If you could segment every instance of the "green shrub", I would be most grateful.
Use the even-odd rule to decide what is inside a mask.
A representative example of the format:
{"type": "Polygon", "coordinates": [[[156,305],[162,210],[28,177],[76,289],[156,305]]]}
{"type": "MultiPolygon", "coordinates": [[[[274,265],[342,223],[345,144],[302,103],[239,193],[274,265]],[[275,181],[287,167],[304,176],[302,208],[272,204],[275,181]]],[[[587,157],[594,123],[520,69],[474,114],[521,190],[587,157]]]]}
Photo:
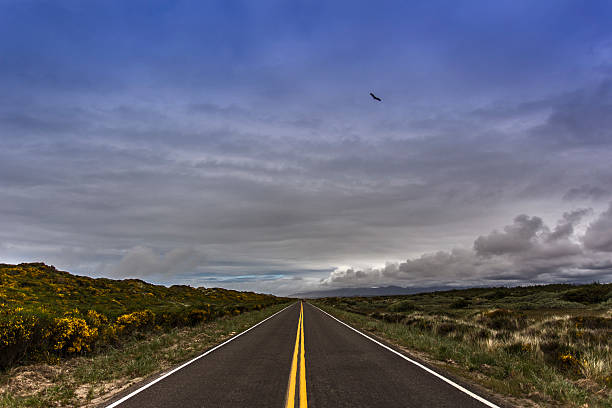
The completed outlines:
{"type": "Polygon", "coordinates": [[[603,285],[598,283],[589,285],[568,291],[561,296],[562,299],[568,301],[586,304],[592,304],[604,302],[612,298],[612,284],[603,285]]]}
{"type": "Polygon", "coordinates": [[[466,308],[470,306],[470,302],[467,299],[463,298],[453,302],[450,306],[450,308],[455,309],[461,309],[466,308]]]}
{"type": "Polygon", "coordinates": [[[447,336],[457,331],[457,325],[453,322],[442,322],[436,326],[436,333],[443,336],[447,336]]]}
{"type": "Polygon", "coordinates": [[[426,318],[420,316],[417,316],[413,317],[409,317],[403,320],[403,324],[413,327],[420,330],[425,330],[429,331],[433,330],[434,325],[433,325],[432,321],[426,318]]]}
{"type": "Polygon", "coordinates": [[[391,304],[388,308],[388,310],[392,312],[408,312],[412,311],[421,310],[420,309],[413,301],[409,300],[402,300],[391,304]]]}
{"type": "Polygon", "coordinates": [[[190,325],[194,325],[199,323],[205,321],[208,314],[208,312],[203,310],[197,309],[193,309],[188,313],[187,318],[189,322],[190,325]]]}
{"type": "Polygon", "coordinates": [[[506,297],[511,293],[511,289],[507,288],[499,288],[494,291],[483,296],[486,298],[492,300],[498,300],[506,297]]]}
{"type": "Polygon", "coordinates": [[[370,315],[370,317],[387,322],[389,322],[396,323],[402,321],[405,317],[406,316],[400,313],[389,313],[379,312],[375,312],[370,315]]]}
{"type": "Polygon", "coordinates": [[[525,326],[526,322],[525,315],[519,312],[515,312],[507,309],[496,309],[491,311],[483,313],[479,319],[480,322],[490,328],[496,330],[517,330],[525,326]]]}

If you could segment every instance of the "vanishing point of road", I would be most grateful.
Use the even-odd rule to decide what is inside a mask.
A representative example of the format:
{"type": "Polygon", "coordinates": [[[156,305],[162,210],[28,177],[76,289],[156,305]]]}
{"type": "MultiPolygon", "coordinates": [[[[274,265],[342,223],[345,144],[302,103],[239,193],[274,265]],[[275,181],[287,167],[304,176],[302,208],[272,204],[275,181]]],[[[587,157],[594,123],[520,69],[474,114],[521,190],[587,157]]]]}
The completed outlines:
{"type": "Polygon", "coordinates": [[[430,407],[477,408],[497,406],[484,398],[400,353],[369,338],[308,303],[297,302],[225,343],[108,405],[108,408],[164,407],[173,408],[232,407],[293,408],[352,407],[430,407]]]}

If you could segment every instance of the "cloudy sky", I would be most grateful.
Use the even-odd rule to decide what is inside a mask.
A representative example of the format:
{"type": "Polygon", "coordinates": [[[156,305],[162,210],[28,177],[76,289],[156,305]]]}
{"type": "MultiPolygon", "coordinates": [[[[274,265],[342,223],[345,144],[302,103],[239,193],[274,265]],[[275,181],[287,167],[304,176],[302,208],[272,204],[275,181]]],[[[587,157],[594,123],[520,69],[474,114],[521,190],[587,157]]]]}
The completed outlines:
{"type": "Polygon", "coordinates": [[[136,277],[155,283],[236,288],[284,294],[324,288],[388,285],[508,285],[545,282],[612,280],[612,29],[612,3],[608,1],[253,1],[66,1],[0,0],[0,263],[42,261],[73,273],[117,278],[136,277]],[[371,90],[383,99],[379,104],[368,96],[371,90]]]}

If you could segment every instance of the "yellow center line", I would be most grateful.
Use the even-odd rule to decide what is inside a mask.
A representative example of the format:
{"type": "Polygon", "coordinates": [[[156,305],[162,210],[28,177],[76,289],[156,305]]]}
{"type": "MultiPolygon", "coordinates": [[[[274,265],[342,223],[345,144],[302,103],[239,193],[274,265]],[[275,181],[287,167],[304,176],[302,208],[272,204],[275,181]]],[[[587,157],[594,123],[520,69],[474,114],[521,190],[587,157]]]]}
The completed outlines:
{"type": "Polygon", "coordinates": [[[296,381],[298,361],[298,351],[300,351],[300,390],[299,392],[300,408],[307,408],[306,384],[305,373],[305,351],[304,342],[303,319],[303,306],[301,303],[300,308],[300,313],[292,362],[287,393],[286,403],[285,408],[295,408],[296,381]]]}
{"type": "Polygon", "coordinates": [[[298,325],[294,350],[291,368],[288,387],[286,403],[285,408],[294,408],[295,404],[295,392],[296,378],[298,358],[298,354],[300,335],[300,331],[302,315],[302,311],[300,314],[298,325]]]}
{"type": "Polygon", "coordinates": [[[300,408],[307,408],[306,376],[305,355],[304,325],[303,312],[303,305],[301,302],[301,313],[302,317],[301,322],[301,337],[300,370],[300,408]]]}

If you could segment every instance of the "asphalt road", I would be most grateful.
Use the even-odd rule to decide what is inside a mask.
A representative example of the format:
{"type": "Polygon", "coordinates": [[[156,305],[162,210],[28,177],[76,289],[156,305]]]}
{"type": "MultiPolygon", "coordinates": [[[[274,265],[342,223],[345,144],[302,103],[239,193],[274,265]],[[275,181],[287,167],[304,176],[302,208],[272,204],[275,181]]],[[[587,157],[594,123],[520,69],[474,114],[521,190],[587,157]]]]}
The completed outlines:
{"type": "Polygon", "coordinates": [[[296,303],[243,335],[159,381],[117,405],[121,408],[136,407],[175,407],[179,408],[204,407],[280,407],[294,406],[302,408],[343,407],[427,407],[482,408],[486,405],[452,385],[375,343],[330,317],[311,305],[304,303],[302,315],[300,303],[296,303]]]}

